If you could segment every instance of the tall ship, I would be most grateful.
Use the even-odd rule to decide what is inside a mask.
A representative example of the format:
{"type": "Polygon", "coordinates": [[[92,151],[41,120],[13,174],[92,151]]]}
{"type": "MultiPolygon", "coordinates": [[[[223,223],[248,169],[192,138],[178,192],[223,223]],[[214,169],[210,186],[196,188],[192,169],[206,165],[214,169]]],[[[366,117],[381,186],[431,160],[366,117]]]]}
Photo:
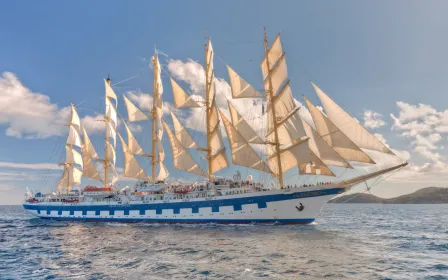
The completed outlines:
{"type": "Polygon", "coordinates": [[[65,145],[66,157],[63,163],[63,173],[56,190],[47,194],[37,191],[29,191],[23,207],[32,214],[43,219],[93,221],[180,223],[259,223],[306,224],[314,221],[322,208],[329,200],[348,191],[356,185],[390,172],[396,172],[408,164],[405,162],[370,173],[360,175],[347,179],[340,179],[329,166],[345,170],[354,169],[353,162],[376,164],[364,149],[396,156],[393,152],[337,104],[313,82],[312,85],[321,101],[323,110],[304,97],[305,103],[312,117],[311,121],[303,118],[293,96],[288,75],[286,60],[279,33],[269,47],[265,29],[264,42],[264,57],[261,63],[263,91],[258,90],[247,82],[227,64],[232,97],[228,102],[228,113],[217,106],[214,70],[214,54],[210,37],[205,40],[205,92],[201,101],[192,97],[170,76],[175,109],[179,110],[193,108],[202,112],[201,117],[205,117],[205,145],[200,146],[179,119],[174,112],[170,111],[172,126],[163,117],[161,65],[156,51],[152,59],[153,77],[153,103],[148,115],[123,94],[124,103],[127,113],[127,120],[120,120],[127,134],[124,138],[117,130],[119,119],[117,108],[119,99],[114,91],[109,76],[105,82],[105,111],[103,120],[105,125],[104,152],[100,157],[81,122],[75,106],[71,104],[71,117],[68,126],[68,135],[65,145]],[[246,97],[262,101],[267,106],[262,115],[266,125],[265,131],[262,136],[237,109],[236,104],[246,97]],[[195,174],[199,180],[188,183],[169,180],[169,173],[165,163],[165,152],[161,140],[165,131],[169,141],[173,167],[179,171],[195,174]],[[151,149],[149,153],[145,152],[127,123],[150,121],[152,125],[150,133],[151,149]],[[116,151],[118,139],[124,155],[123,177],[138,179],[136,186],[117,189],[116,151]],[[233,165],[262,174],[263,180],[256,180],[252,174],[243,179],[239,171],[230,178],[215,175],[220,171],[233,165]],[[98,185],[79,188],[83,177],[99,181],[98,185]],[[150,163],[150,172],[145,171],[137,157],[146,157],[150,163]],[[314,183],[300,183],[300,176],[317,176],[314,183]],[[285,175],[296,171],[297,181],[286,180],[285,175]],[[199,162],[192,155],[193,151],[203,156],[199,162]],[[224,132],[228,141],[227,149],[223,137],[224,132]]]}

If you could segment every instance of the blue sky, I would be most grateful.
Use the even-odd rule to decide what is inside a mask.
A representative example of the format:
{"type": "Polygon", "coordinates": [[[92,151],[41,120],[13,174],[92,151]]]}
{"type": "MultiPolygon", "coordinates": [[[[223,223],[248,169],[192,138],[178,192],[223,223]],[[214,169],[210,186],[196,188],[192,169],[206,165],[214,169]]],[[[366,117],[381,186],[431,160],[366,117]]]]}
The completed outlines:
{"type": "MultiPolygon", "coordinates": [[[[223,60],[240,73],[246,80],[255,85],[261,85],[260,62],[263,56],[263,26],[268,27],[268,36],[272,40],[279,31],[287,56],[289,74],[295,97],[301,102],[301,94],[306,94],[314,103],[320,104],[308,81],[313,80],[339,104],[363,124],[366,109],[382,115],[375,120],[383,120],[370,131],[382,135],[394,150],[407,151],[412,166],[395,179],[384,183],[378,188],[377,195],[389,196],[408,192],[417,188],[434,185],[443,186],[448,176],[446,156],[448,113],[448,67],[446,51],[448,47],[446,9],[448,4],[443,1],[280,1],[177,1],[135,1],[131,3],[122,1],[34,2],[7,1],[3,3],[0,12],[0,144],[0,204],[19,203],[26,186],[48,189],[57,182],[59,170],[48,171],[38,164],[57,164],[63,156],[64,126],[57,120],[63,117],[63,108],[73,103],[78,104],[81,117],[102,112],[104,100],[104,86],[102,80],[110,69],[113,82],[118,82],[134,76],[139,76],[117,87],[116,92],[140,91],[147,93],[152,89],[152,71],[147,64],[155,46],[169,56],[162,59],[164,68],[169,72],[169,64],[176,60],[181,62],[170,66],[186,67],[189,58],[202,64],[204,60],[204,28],[212,38],[215,52],[216,77],[228,79],[223,60]],[[11,72],[16,82],[28,89],[32,102],[19,102],[11,97],[11,76],[5,72],[11,72]],[[49,124],[62,127],[49,136],[37,136],[40,126],[49,124]],[[22,112],[34,111],[39,112],[54,112],[54,116],[46,115],[44,123],[40,117],[31,118],[22,112]],[[35,93],[42,94],[41,98],[33,99],[35,93]]],[[[163,98],[172,104],[171,87],[166,72],[163,77],[165,90],[163,98]]],[[[167,165],[173,177],[183,177],[185,173],[173,171],[168,143],[164,142],[168,160],[167,165]]],[[[101,134],[93,132],[91,136],[99,152],[101,134]]],[[[149,125],[142,124],[144,131],[136,134],[142,142],[149,125]]],[[[192,85],[187,82],[182,84],[187,89],[192,85]]],[[[121,99],[120,111],[125,112],[121,99]]]]}

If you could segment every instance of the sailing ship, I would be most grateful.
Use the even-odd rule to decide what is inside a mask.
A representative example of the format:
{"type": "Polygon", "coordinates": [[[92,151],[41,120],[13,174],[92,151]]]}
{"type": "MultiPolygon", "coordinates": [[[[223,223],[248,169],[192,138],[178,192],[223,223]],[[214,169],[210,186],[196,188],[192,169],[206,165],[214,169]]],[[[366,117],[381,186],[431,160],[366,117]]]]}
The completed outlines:
{"type": "Polygon", "coordinates": [[[50,194],[30,193],[23,207],[32,214],[43,219],[97,221],[184,223],[261,223],[304,224],[313,222],[324,205],[334,197],[348,191],[357,184],[404,167],[408,162],[344,180],[329,180],[325,183],[307,184],[285,184],[284,173],[297,170],[300,175],[319,176],[337,178],[329,166],[353,170],[353,162],[376,164],[363,149],[371,150],[395,156],[392,150],[374,136],[338,105],[320,88],[313,82],[312,85],[322,103],[325,113],[304,97],[307,106],[312,118],[312,124],[300,115],[292,93],[285,56],[279,33],[269,48],[265,29],[264,42],[264,57],[261,63],[263,94],[249,83],[227,64],[232,96],[228,102],[229,118],[226,113],[217,107],[214,71],[214,55],[211,39],[207,37],[205,47],[205,95],[203,100],[196,100],[185,92],[179,84],[171,77],[174,105],[177,109],[200,108],[205,111],[206,146],[201,148],[171,110],[172,128],[163,118],[161,66],[156,51],[152,61],[154,71],[153,84],[153,104],[148,116],[123,94],[128,119],[122,121],[127,134],[126,140],[117,131],[118,120],[117,113],[118,98],[112,87],[110,78],[105,79],[105,138],[104,157],[100,158],[81,123],[75,106],[71,104],[71,117],[68,126],[69,131],[65,146],[66,154],[62,177],[58,185],[58,191],[50,194]],[[243,98],[264,99],[268,107],[262,116],[267,120],[267,131],[261,137],[233,104],[243,98]],[[164,163],[165,157],[162,140],[164,130],[169,141],[174,168],[204,178],[201,182],[190,183],[168,182],[169,172],[164,163]],[[116,168],[116,144],[118,135],[124,155],[124,176],[140,180],[135,187],[117,191],[114,187],[118,179],[116,168]],[[151,152],[146,154],[126,123],[151,120],[151,152]],[[217,177],[216,173],[231,165],[252,169],[268,176],[273,183],[254,180],[253,175],[244,180],[239,172],[233,178],[217,177]],[[101,182],[101,187],[88,186],[81,190],[74,188],[81,183],[82,176],[101,182]],[[146,174],[136,156],[148,158],[151,164],[151,174],[146,174]],[[191,154],[193,150],[204,155],[205,166],[197,162],[191,154]],[[221,129],[223,125],[228,139],[230,151],[226,149],[221,129]],[[264,146],[266,153],[265,157],[255,150],[253,144],[264,146]],[[95,161],[102,163],[102,173],[98,171],[95,161]]]}

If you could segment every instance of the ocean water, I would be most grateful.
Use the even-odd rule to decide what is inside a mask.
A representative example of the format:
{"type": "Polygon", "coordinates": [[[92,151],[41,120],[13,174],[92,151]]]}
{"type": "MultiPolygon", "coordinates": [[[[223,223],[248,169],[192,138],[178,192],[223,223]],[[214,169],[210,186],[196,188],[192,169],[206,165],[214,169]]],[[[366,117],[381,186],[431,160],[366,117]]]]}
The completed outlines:
{"type": "Polygon", "coordinates": [[[448,279],[448,205],[344,205],[327,205],[315,223],[311,225],[286,226],[274,225],[178,225],[68,222],[46,221],[31,217],[19,206],[0,206],[0,279],[260,279],[448,279]]]}

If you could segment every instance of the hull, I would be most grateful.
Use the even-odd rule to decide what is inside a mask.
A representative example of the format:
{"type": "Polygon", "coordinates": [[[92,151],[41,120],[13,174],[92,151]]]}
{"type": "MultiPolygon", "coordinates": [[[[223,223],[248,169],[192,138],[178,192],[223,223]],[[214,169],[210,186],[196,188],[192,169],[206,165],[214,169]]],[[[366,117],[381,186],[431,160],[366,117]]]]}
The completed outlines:
{"type": "Polygon", "coordinates": [[[344,191],[344,187],[331,187],[325,188],[321,187],[298,188],[258,192],[252,193],[204,198],[150,201],[130,201],[126,203],[107,201],[91,203],[84,202],[76,203],[25,203],[23,207],[33,215],[45,219],[77,221],[108,222],[141,222],[164,223],[211,223],[234,224],[262,223],[307,224],[313,222],[322,208],[330,199],[344,191]]]}

